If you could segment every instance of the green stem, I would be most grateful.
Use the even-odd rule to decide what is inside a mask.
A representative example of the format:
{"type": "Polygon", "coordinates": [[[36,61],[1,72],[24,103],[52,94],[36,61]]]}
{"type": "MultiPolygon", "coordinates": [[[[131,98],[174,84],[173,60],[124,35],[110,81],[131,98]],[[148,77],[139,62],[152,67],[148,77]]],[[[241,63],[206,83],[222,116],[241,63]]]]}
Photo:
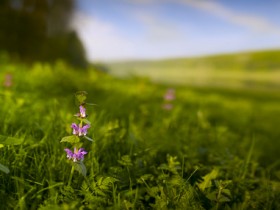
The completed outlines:
{"type": "Polygon", "coordinates": [[[132,190],[132,180],[131,180],[129,168],[127,166],[128,176],[129,174],[130,187],[131,192],[132,190]]]}
{"type": "Polygon", "coordinates": [[[70,186],[72,181],[73,174],[75,169],[74,166],[72,166],[69,178],[68,182],[68,186],[70,186]]]}
{"type": "Polygon", "coordinates": [[[220,209],[219,208],[219,202],[222,190],[222,189],[220,186],[219,189],[217,197],[216,210],[220,209]]]}

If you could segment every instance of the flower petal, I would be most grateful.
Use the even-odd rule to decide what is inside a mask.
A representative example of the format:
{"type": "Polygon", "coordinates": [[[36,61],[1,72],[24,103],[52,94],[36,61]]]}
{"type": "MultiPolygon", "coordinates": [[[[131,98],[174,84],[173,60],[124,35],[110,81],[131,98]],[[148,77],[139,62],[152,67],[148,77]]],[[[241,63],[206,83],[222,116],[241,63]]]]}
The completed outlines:
{"type": "Polygon", "coordinates": [[[64,149],[67,154],[67,158],[70,159],[73,157],[73,153],[70,149],[66,148],[64,149]]]}
{"type": "Polygon", "coordinates": [[[80,117],[84,117],[82,118],[86,117],[86,110],[84,106],[83,108],[82,104],[79,108],[80,108],[80,117]]]}

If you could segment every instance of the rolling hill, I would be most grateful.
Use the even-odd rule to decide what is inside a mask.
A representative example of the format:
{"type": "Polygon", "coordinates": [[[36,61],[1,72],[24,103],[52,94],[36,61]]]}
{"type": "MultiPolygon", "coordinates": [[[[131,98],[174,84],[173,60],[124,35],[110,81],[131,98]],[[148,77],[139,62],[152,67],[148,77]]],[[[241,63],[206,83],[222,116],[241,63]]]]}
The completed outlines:
{"type": "Polygon", "coordinates": [[[174,84],[197,86],[212,86],[223,87],[262,88],[280,88],[280,50],[266,50],[268,51],[247,52],[231,54],[217,55],[204,57],[188,58],[165,59],[161,60],[144,60],[120,62],[111,62],[105,64],[111,74],[122,77],[138,76],[147,77],[156,82],[174,84]]]}

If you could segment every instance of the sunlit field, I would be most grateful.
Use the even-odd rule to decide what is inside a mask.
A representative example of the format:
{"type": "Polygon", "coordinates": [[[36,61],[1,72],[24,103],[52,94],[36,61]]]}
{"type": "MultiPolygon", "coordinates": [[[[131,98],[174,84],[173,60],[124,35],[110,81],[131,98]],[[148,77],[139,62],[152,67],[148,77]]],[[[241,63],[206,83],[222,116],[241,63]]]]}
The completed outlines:
{"type": "MultiPolygon", "coordinates": [[[[14,63],[2,56],[0,60],[0,76],[1,80],[0,97],[0,209],[53,209],[212,209],[280,209],[280,163],[279,159],[280,141],[279,116],[280,116],[279,59],[262,65],[245,68],[242,60],[234,66],[226,56],[222,67],[209,59],[202,63],[187,60],[184,68],[183,60],[177,60],[178,67],[173,61],[162,61],[157,71],[150,71],[154,66],[147,62],[148,68],[144,68],[142,63],[131,72],[118,72],[111,66],[108,71],[120,74],[116,77],[93,68],[85,70],[73,69],[62,62],[58,62],[54,65],[35,63],[30,66],[14,63]],[[70,124],[77,122],[75,114],[79,111],[79,102],[75,96],[76,91],[86,91],[85,107],[88,121],[92,123],[85,137],[81,138],[82,147],[88,152],[76,170],[72,171],[73,161],[66,156],[65,148],[73,148],[71,142],[60,142],[64,137],[74,135],[70,124]],[[128,74],[144,76],[127,77],[128,74]],[[193,67],[197,72],[191,71],[193,67]]],[[[265,61],[274,56],[263,54],[265,61]]],[[[126,71],[125,64],[116,66],[126,71]]]]}
{"type": "Polygon", "coordinates": [[[147,77],[147,76],[156,82],[196,86],[219,87],[236,89],[236,88],[261,90],[259,89],[267,89],[272,92],[274,87],[280,89],[280,51],[269,51],[251,52],[235,54],[209,56],[207,57],[173,59],[144,61],[116,62],[107,63],[108,71],[113,74],[120,77],[135,75],[147,77]]]}

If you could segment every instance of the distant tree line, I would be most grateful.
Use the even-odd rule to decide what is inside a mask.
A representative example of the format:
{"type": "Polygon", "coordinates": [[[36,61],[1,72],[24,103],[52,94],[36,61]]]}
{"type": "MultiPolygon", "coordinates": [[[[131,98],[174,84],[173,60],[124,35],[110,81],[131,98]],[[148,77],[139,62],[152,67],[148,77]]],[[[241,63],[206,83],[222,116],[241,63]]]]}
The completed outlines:
{"type": "Polygon", "coordinates": [[[87,63],[85,56],[85,50],[76,32],[69,27],[71,18],[75,8],[75,0],[0,0],[0,50],[4,50],[8,52],[10,56],[27,62],[38,61],[44,61],[51,62],[58,59],[62,59],[71,64],[78,67],[85,67],[87,63]]]}

